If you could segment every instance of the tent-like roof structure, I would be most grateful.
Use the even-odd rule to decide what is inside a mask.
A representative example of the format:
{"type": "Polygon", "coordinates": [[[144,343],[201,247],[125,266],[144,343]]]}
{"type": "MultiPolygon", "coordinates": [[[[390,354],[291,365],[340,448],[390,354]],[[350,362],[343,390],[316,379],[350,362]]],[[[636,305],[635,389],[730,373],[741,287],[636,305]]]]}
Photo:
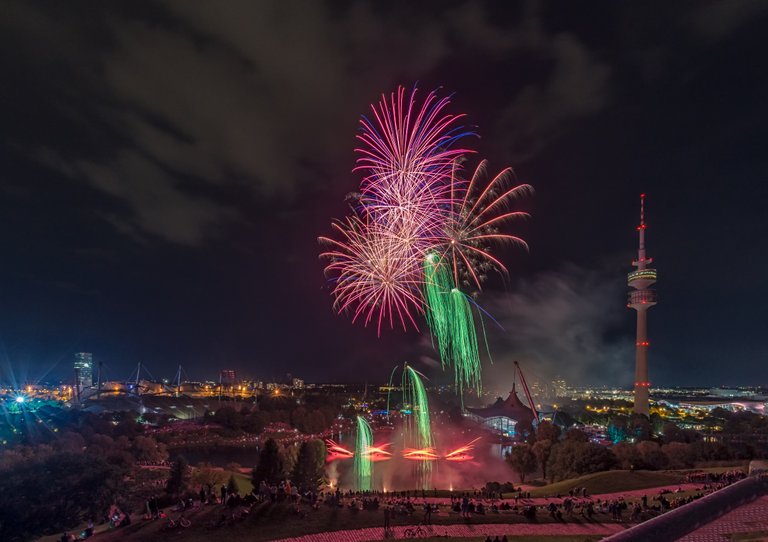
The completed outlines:
{"type": "Polygon", "coordinates": [[[500,397],[490,406],[482,408],[466,408],[470,413],[481,418],[506,417],[516,421],[517,423],[523,422],[532,423],[534,419],[534,415],[530,408],[523,404],[517,395],[514,384],[506,400],[500,397]]]}

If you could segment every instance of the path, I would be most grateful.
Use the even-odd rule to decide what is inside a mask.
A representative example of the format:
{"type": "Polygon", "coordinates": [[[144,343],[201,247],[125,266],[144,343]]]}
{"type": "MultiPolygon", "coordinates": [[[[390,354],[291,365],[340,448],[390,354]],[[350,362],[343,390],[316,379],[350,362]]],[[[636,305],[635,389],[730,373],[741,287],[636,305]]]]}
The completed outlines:
{"type": "MultiPolygon", "coordinates": [[[[639,499],[644,495],[651,499],[660,495],[662,491],[671,491],[672,495],[667,494],[667,498],[674,498],[675,492],[679,489],[685,492],[692,491],[704,491],[702,483],[683,483],[649,488],[608,493],[590,495],[585,499],[581,497],[572,497],[578,501],[613,500],[621,498],[628,499],[639,499]]],[[[545,505],[551,502],[560,503],[568,496],[567,493],[560,498],[554,497],[533,497],[529,499],[521,499],[519,504],[528,505],[545,505]]],[[[420,495],[411,497],[411,501],[417,503],[423,503],[425,499],[427,502],[445,505],[451,503],[450,497],[429,497],[427,491],[427,496],[424,500],[420,495]]],[[[479,497],[478,498],[470,497],[477,502],[489,503],[493,500],[479,497]]],[[[504,499],[492,499],[496,501],[504,500],[509,503],[513,503],[515,498],[506,498],[504,499]]],[[[457,491],[456,496],[460,498],[462,493],[457,491]]],[[[386,500],[391,496],[387,494],[384,499],[386,500]]],[[[381,499],[381,495],[377,496],[381,499]]]]}
{"type": "Polygon", "coordinates": [[[678,542],[724,542],[732,539],[730,535],[738,533],[749,533],[768,532],[768,496],[764,496],[748,504],[741,506],[681,538],[678,542]]]}
{"type": "MultiPolygon", "coordinates": [[[[619,524],[606,523],[576,524],[549,523],[547,524],[475,524],[441,525],[426,526],[428,536],[473,537],[524,535],[608,535],[622,531],[625,527],[619,524]]],[[[383,527],[327,532],[283,539],[273,542],[360,542],[384,540],[383,527]]],[[[405,531],[410,526],[397,526],[393,528],[395,534],[394,538],[399,539],[405,538],[405,531]]]]}

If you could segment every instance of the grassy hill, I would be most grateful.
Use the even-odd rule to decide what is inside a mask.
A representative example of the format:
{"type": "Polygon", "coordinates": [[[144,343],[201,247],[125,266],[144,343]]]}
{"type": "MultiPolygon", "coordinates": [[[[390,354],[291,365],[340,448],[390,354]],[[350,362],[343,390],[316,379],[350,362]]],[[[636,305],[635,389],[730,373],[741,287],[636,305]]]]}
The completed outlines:
{"type": "Polygon", "coordinates": [[[679,471],[642,471],[614,470],[591,474],[539,487],[531,490],[532,497],[540,497],[561,494],[567,494],[570,489],[586,487],[589,494],[613,493],[617,492],[651,488],[667,485],[680,484],[685,476],[679,471]]]}

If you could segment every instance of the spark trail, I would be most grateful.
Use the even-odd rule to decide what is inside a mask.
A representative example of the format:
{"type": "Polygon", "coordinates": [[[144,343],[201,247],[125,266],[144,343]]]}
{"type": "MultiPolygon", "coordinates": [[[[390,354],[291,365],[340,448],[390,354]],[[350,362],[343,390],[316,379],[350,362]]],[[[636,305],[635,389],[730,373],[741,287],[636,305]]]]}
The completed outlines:
{"type": "Polygon", "coordinates": [[[372,445],[372,431],[368,422],[361,416],[357,416],[356,445],[354,455],[354,469],[357,491],[370,491],[372,488],[372,477],[373,473],[372,460],[370,449],[372,445]]]}
{"type": "Polygon", "coordinates": [[[413,458],[421,458],[416,467],[416,475],[418,483],[424,490],[431,487],[432,460],[438,457],[434,451],[434,442],[431,425],[428,398],[420,373],[405,363],[402,380],[403,396],[404,405],[409,405],[412,413],[406,424],[407,441],[411,448],[405,450],[406,456],[410,454],[413,458]]]}

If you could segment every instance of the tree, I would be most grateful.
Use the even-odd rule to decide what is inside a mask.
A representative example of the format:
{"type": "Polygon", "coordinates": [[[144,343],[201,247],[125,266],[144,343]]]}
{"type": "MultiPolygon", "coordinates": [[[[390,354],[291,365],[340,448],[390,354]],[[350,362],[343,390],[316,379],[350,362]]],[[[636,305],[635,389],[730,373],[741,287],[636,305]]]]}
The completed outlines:
{"type": "Polygon", "coordinates": [[[612,446],[611,450],[616,458],[619,468],[629,470],[642,466],[642,460],[637,447],[627,442],[620,442],[612,446]]]}
{"type": "Polygon", "coordinates": [[[586,442],[590,440],[587,434],[581,430],[577,428],[572,428],[567,431],[565,436],[566,440],[581,442],[586,442]]]}
{"type": "Polygon", "coordinates": [[[176,496],[186,490],[189,477],[189,468],[187,460],[183,456],[179,456],[173,464],[171,468],[169,477],[166,483],[166,491],[169,495],[176,496]]]}
{"type": "Polygon", "coordinates": [[[96,519],[102,517],[122,486],[123,471],[107,463],[103,458],[85,454],[57,453],[30,458],[7,469],[0,470],[0,540],[8,541],[37,539],[44,534],[51,534],[76,527],[84,517],[96,519]]]}
{"type": "Polygon", "coordinates": [[[665,443],[680,442],[686,442],[686,435],[682,429],[672,422],[668,422],[663,425],[662,431],[663,439],[665,443]]]}
{"type": "Polygon", "coordinates": [[[632,435],[634,436],[637,441],[644,441],[650,439],[652,435],[652,429],[650,421],[646,416],[639,414],[633,414],[630,419],[632,435]]]}
{"type": "Polygon", "coordinates": [[[668,462],[668,458],[662,451],[658,443],[651,441],[643,441],[636,444],[636,448],[640,456],[644,468],[655,470],[666,468],[668,462]]]}
{"type": "Polygon", "coordinates": [[[539,423],[536,433],[536,441],[549,440],[553,444],[559,441],[560,434],[560,430],[559,426],[555,425],[547,421],[543,421],[539,423]]]}
{"type": "Polygon", "coordinates": [[[204,487],[212,488],[222,483],[225,475],[223,471],[219,468],[213,468],[210,464],[200,463],[194,470],[192,474],[192,480],[195,485],[206,486],[204,487]]]}
{"type": "Polygon", "coordinates": [[[607,448],[591,442],[579,442],[570,440],[559,443],[553,447],[547,466],[551,480],[556,481],[575,477],[594,472],[609,470],[616,465],[616,458],[607,448]]]}
{"type": "Polygon", "coordinates": [[[303,442],[299,450],[297,460],[292,471],[291,478],[294,484],[298,486],[303,491],[316,491],[324,481],[324,465],[326,454],[324,442],[317,440],[303,442]]]}
{"type": "Polygon", "coordinates": [[[158,444],[152,437],[138,436],[132,441],[131,451],[135,458],[139,461],[157,462],[166,459],[168,455],[164,444],[158,444]]]}
{"type": "Polygon", "coordinates": [[[541,467],[542,472],[542,476],[545,480],[547,476],[547,471],[546,466],[551,454],[553,443],[549,440],[539,440],[533,444],[532,451],[541,467]]]}
{"type": "Polygon", "coordinates": [[[278,446],[274,439],[268,439],[260,453],[257,467],[253,470],[252,477],[254,487],[258,487],[260,482],[264,481],[268,484],[276,484],[283,478],[284,470],[283,462],[279,452],[278,446]]]}
{"type": "Polygon", "coordinates": [[[679,442],[671,442],[662,446],[662,452],[668,457],[669,468],[676,469],[690,468],[694,466],[695,456],[690,444],[679,442]]]}
{"type": "Polygon", "coordinates": [[[506,460],[513,469],[520,477],[521,484],[523,483],[526,475],[536,470],[537,464],[537,460],[530,445],[526,444],[520,444],[513,447],[511,453],[507,454],[506,460]]]}

